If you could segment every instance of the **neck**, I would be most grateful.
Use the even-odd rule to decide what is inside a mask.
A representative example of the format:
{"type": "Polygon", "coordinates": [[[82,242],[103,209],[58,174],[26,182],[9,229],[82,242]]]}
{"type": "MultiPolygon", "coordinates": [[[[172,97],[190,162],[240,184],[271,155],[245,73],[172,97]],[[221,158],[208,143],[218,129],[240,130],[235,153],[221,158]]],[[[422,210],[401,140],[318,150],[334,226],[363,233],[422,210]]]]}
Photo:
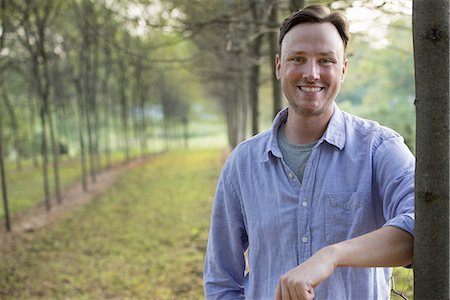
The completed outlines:
{"type": "Polygon", "coordinates": [[[294,144],[306,144],[311,143],[321,138],[327,127],[333,113],[333,105],[330,110],[326,111],[319,115],[315,116],[308,116],[302,115],[295,113],[293,109],[289,108],[289,112],[286,124],[285,132],[288,142],[294,144]]]}

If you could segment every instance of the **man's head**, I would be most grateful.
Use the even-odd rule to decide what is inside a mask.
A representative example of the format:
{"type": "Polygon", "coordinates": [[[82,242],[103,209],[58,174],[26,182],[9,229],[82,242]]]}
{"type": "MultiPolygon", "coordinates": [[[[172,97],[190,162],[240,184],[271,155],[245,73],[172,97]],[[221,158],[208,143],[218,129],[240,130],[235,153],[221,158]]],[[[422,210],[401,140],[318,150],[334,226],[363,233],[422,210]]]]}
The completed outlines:
{"type": "Polygon", "coordinates": [[[345,55],[345,49],[349,38],[347,21],[341,13],[332,13],[328,8],[321,6],[311,6],[294,14],[283,22],[280,31],[280,52],[276,58],[277,69],[276,74],[281,83],[283,92],[289,102],[290,109],[298,115],[309,116],[319,116],[325,120],[332,116],[332,104],[339,92],[341,84],[344,78],[347,62],[345,55]]]}
{"type": "Polygon", "coordinates": [[[333,24],[337,30],[342,40],[344,47],[344,51],[346,50],[348,42],[350,38],[348,22],[346,18],[342,13],[338,12],[332,12],[328,7],[320,5],[312,5],[298,11],[287,18],[283,22],[280,27],[279,44],[281,50],[283,40],[287,32],[288,32],[295,26],[299,24],[306,23],[323,23],[327,22],[333,24]]]}

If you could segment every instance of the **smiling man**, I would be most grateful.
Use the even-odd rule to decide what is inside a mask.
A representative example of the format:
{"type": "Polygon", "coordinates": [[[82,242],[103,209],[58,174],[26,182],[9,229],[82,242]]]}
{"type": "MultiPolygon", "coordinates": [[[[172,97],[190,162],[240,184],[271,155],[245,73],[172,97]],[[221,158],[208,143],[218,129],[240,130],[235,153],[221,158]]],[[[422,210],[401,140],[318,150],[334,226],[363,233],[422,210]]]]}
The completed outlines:
{"type": "Polygon", "coordinates": [[[414,157],[397,133],[372,121],[362,119],[341,111],[334,102],[345,76],[347,61],[345,53],[349,38],[347,21],[343,15],[321,6],[311,6],[294,14],[284,21],[280,30],[280,53],[276,56],[277,75],[289,104],[275,119],[272,128],[238,145],[224,165],[218,185],[213,209],[210,235],[205,259],[204,282],[206,299],[388,299],[390,291],[389,280],[392,266],[408,265],[412,262],[414,217],[414,157]],[[244,251],[248,251],[248,272],[245,272],[244,251]]]}

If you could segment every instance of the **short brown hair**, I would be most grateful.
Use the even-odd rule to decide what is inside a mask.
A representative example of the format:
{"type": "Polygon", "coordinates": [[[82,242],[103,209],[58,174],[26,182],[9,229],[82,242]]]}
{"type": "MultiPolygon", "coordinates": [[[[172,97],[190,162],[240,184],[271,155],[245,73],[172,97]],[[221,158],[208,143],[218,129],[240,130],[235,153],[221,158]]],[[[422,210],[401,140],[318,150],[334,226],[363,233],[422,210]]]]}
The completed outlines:
{"type": "Polygon", "coordinates": [[[282,22],[280,29],[279,44],[281,50],[281,45],[285,35],[291,29],[295,26],[299,24],[306,23],[322,23],[329,22],[335,26],[343,42],[344,46],[344,53],[346,49],[350,37],[348,19],[340,12],[334,11],[333,13],[328,7],[321,5],[313,5],[305,7],[305,8],[294,13],[282,22]]]}

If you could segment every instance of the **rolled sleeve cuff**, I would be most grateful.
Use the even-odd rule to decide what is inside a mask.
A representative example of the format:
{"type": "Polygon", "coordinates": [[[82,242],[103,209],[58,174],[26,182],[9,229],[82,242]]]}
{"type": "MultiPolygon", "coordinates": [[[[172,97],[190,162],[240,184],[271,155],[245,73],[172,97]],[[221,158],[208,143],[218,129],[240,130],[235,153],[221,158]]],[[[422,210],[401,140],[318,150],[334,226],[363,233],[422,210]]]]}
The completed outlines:
{"type": "Polygon", "coordinates": [[[391,226],[397,227],[409,233],[414,237],[414,213],[406,213],[391,219],[386,222],[382,227],[391,226]]]}

